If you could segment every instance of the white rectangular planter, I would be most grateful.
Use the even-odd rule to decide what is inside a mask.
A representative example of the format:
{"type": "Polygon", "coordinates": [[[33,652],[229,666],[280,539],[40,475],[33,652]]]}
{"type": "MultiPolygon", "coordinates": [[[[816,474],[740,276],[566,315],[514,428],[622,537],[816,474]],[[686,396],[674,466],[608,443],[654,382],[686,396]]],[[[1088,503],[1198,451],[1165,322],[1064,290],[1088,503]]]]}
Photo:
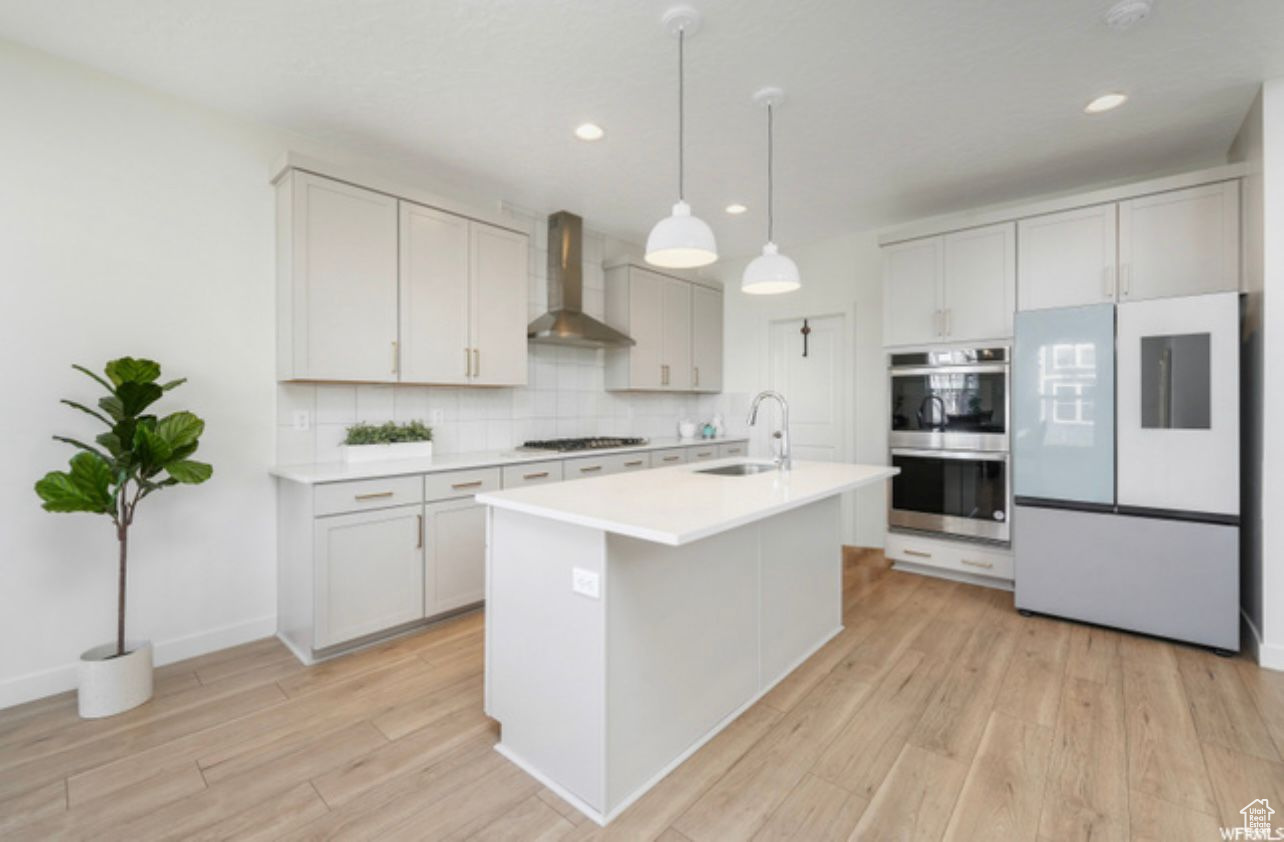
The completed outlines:
{"type": "Polygon", "coordinates": [[[390,444],[356,445],[342,445],[343,458],[346,463],[361,463],[392,460],[428,459],[432,457],[432,441],[424,442],[409,442],[390,444]]]}

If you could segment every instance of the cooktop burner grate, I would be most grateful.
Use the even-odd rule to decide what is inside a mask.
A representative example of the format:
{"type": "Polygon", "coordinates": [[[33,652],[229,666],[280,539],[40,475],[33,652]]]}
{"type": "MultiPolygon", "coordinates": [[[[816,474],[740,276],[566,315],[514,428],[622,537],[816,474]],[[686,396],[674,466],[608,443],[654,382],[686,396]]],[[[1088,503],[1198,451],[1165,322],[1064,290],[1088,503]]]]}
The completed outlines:
{"type": "Polygon", "coordinates": [[[561,452],[617,448],[644,445],[648,443],[647,439],[632,437],[585,437],[527,441],[523,443],[522,450],[545,450],[561,452]]]}

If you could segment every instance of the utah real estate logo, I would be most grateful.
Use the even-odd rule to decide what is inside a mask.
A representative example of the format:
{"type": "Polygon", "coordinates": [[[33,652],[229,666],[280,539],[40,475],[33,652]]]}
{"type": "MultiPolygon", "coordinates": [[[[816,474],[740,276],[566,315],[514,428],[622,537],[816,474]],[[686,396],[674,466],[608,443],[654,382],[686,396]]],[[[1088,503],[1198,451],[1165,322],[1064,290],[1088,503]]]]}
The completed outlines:
{"type": "Polygon", "coordinates": [[[1225,840],[1284,840],[1284,827],[1277,831],[1272,829],[1272,818],[1274,811],[1266,798],[1254,800],[1239,811],[1243,817],[1243,825],[1239,827],[1221,827],[1221,837],[1225,840]]]}

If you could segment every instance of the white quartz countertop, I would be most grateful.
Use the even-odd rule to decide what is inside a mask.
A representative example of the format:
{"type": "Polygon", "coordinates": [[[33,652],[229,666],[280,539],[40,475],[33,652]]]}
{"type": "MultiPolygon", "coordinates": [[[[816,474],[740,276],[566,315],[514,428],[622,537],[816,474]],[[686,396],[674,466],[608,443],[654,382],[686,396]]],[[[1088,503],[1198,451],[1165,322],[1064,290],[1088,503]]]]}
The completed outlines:
{"type": "Polygon", "coordinates": [[[733,436],[710,439],[652,438],[646,445],[618,448],[586,450],[569,452],[504,450],[475,452],[436,456],[429,459],[395,460],[351,464],[338,462],[276,466],[269,470],[272,475],[282,479],[305,484],[316,484],[497,466],[588,457],[613,454],[715,444],[724,444],[748,441],[746,436],[733,436]]]}
{"type": "Polygon", "coordinates": [[[847,491],[884,481],[900,472],[891,466],[795,461],[791,472],[770,471],[745,476],[725,476],[701,473],[710,468],[746,460],[724,459],[671,467],[478,494],[476,499],[484,504],[669,545],[685,544],[847,491]]]}

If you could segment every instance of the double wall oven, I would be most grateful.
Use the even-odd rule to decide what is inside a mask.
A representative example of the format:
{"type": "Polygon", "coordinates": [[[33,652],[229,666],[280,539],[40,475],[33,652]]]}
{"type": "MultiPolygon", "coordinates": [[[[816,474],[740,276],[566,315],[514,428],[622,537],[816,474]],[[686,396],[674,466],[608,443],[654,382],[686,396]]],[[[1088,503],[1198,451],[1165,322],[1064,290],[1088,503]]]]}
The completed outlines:
{"type": "Polygon", "coordinates": [[[956,348],[898,353],[890,355],[890,462],[902,471],[893,479],[889,521],[890,527],[1000,542],[1009,541],[1011,500],[1009,437],[1010,360],[1008,347],[965,349],[956,348]]]}

